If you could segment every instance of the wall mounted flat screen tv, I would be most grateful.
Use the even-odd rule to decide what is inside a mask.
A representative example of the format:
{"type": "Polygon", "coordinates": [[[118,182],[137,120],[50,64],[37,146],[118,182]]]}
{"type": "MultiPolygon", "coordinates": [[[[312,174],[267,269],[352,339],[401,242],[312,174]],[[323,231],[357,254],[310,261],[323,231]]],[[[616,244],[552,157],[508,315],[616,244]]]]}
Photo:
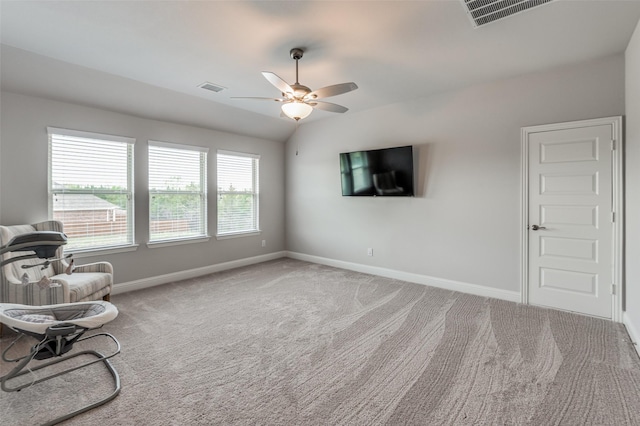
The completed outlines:
{"type": "Polygon", "coordinates": [[[390,148],[342,153],[340,157],[342,196],[414,196],[413,146],[407,146],[390,148]]]}

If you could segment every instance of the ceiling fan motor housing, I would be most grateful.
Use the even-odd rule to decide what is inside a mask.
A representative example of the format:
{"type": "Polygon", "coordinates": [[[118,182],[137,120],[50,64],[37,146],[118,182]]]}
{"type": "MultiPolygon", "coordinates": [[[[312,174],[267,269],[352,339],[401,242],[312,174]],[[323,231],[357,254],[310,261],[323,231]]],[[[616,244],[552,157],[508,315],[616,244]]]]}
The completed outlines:
{"type": "Polygon", "coordinates": [[[311,89],[306,86],[297,83],[290,85],[293,90],[293,94],[294,98],[299,99],[301,99],[311,92],[311,89]]]}

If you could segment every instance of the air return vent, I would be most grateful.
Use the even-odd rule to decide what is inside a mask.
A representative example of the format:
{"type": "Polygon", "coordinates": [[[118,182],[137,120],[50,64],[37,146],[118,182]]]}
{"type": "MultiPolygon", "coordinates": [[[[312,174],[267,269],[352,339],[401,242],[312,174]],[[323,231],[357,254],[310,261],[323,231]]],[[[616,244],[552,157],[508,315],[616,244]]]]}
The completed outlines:
{"type": "Polygon", "coordinates": [[[461,0],[465,7],[474,27],[478,27],[510,16],[530,9],[545,4],[554,0],[461,0]]]}
{"type": "Polygon", "coordinates": [[[197,87],[203,88],[203,89],[215,92],[219,92],[225,89],[225,87],[208,82],[205,82],[201,84],[197,87]]]}

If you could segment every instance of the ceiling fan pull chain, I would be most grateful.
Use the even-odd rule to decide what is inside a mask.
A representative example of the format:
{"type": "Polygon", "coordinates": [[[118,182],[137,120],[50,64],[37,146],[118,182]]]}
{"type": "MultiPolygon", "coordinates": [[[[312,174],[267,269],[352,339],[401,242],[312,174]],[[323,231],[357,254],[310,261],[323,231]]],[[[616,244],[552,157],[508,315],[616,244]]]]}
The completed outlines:
{"type": "Polygon", "coordinates": [[[296,134],[296,151],[295,155],[298,156],[299,146],[299,138],[297,137],[297,133],[299,125],[299,120],[297,120],[295,121],[296,125],[296,128],[294,134],[296,134]]]}

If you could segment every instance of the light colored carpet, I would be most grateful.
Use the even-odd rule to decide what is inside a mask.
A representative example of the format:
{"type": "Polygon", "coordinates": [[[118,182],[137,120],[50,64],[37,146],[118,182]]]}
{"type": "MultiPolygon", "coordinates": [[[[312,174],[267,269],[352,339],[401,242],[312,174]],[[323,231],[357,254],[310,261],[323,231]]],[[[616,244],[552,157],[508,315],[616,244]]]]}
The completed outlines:
{"type": "MultiPolygon", "coordinates": [[[[613,322],[474,296],[287,259],[280,260],[112,297],[121,315],[104,328],[120,339],[123,350],[113,361],[122,378],[122,392],[113,402],[66,422],[73,425],[102,424],[135,425],[402,425],[625,425],[640,424],[640,362],[622,325],[613,322]]],[[[94,380],[108,377],[99,366],[51,384],[40,384],[18,393],[0,393],[0,422],[4,425],[39,424],[99,392],[109,392],[107,384],[95,385],[94,380]]],[[[7,346],[10,336],[6,332],[1,346],[7,346]]]]}

